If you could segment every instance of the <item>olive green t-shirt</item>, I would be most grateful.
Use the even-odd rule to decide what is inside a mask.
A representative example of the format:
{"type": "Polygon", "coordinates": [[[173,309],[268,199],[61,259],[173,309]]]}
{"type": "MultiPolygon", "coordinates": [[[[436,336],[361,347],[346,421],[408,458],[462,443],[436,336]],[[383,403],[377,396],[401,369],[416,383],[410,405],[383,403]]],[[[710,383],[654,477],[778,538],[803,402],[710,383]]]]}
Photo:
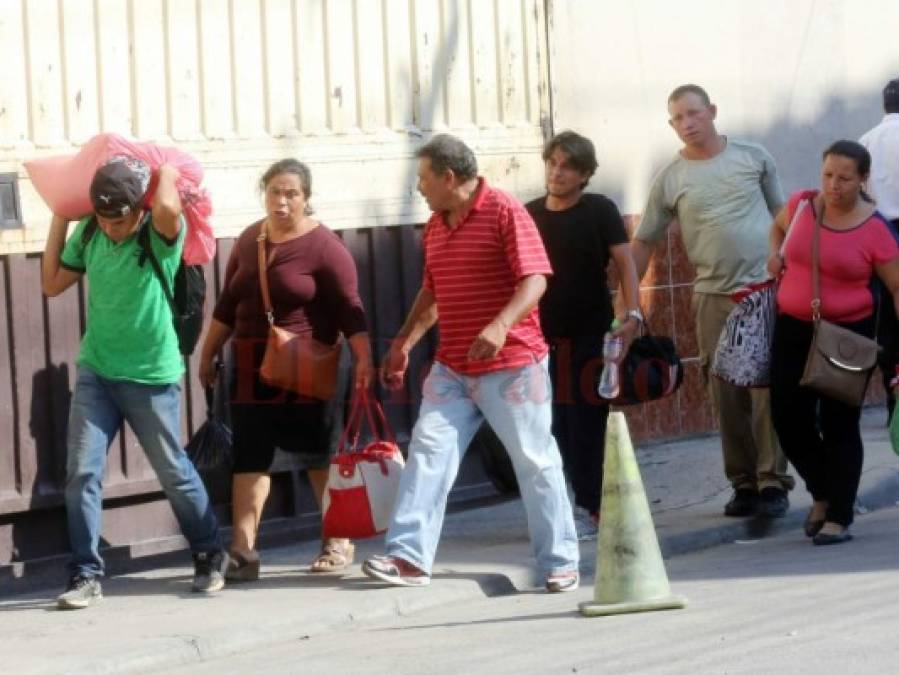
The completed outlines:
{"type": "Polygon", "coordinates": [[[726,295],[739,287],[765,278],[768,253],[768,237],[773,217],[783,207],[784,199],[773,158],[762,146],[749,142],[728,139],[725,149],[713,158],[705,160],[690,160],[677,155],[655,178],[643,216],[634,238],[652,243],[663,235],[672,219],[678,218],[687,256],[696,269],[694,291],[726,295]]]}
{"type": "MultiPolygon", "coordinates": [[[[80,221],[63,249],[60,262],[65,268],[86,274],[88,285],[87,329],[83,337],[77,363],[89,368],[104,378],[147,384],[171,384],[179,381],[184,371],[184,361],[180,353],[171,310],[161,285],[149,261],[139,264],[143,258],[137,232],[118,244],[114,243],[100,228],[96,229],[85,246],[82,242],[82,233],[90,219],[80,221]]],[[[171,289],[180,261],[186,227],[183,223],[175,242],[167,242],[152,226],[151,218],[148,214],[140,226],[149,228],[149,242],[171,289]]]]}

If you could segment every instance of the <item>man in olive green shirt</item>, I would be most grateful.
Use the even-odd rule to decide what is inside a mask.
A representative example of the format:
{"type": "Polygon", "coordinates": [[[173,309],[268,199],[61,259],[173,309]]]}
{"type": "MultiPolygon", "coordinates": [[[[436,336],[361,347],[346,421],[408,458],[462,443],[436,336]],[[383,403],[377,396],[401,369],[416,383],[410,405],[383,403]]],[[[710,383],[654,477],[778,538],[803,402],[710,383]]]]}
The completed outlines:
{"type": "Polygon", "coordinates": [[[704,90],[694,84],[677,87],[668,99],[669,123],[685,145],[655,178],[643,216],[631,246],[639,277],[645,275],[654,242],[664,236],[671,221],[677,218],[688,258],[697,270],[692,301],[702,373],[718,415],[726,475],[735,490],[725,509],[726,515],[782,517],[788,508],[787,492],[793,485],[771,421],[768,390],[737,387],[709,375],[709,369],[724,322],[734,306],[730,294],[739,287],[767,278],[768,234],[774,216],[785,203],[772,156],[760,145],[718,135],[714,122],[717,111],[704,90]]]}
{"type": "Polygon", "coordinates": [[[77,376],[68,425],[65,499],[71,551],[69,588],[56,599],[59,609],[81,609],[102,598],[99,578],[103,573],[103,561],[98,551],[102,505],[102,483],[108,447],[125,420],[139,440],[169,501],[193,553],[195,570],[193,590],[208,593],[223,588],[226,558],[207,491],[180,443],[180,382],[184,369],[171,310],[161,283],[147,257],[150,253],[158,260],[165,282],[172,288],[185,237],[179,196],[176,188],[177,170],[165,164],[160,169],[151,211],[141,208],[150,178],[150,167],[138,160],[118,156],[96,171],[89,191],[96,214],[81,221],[65,243],[68,221],[54,214],[43,255],[42,281],[45,295],[57,296],[86,275],[88,280],[87,326],[77,361],[77,376]],[[142,245],[142,234],[149,250],[142,245]]]}

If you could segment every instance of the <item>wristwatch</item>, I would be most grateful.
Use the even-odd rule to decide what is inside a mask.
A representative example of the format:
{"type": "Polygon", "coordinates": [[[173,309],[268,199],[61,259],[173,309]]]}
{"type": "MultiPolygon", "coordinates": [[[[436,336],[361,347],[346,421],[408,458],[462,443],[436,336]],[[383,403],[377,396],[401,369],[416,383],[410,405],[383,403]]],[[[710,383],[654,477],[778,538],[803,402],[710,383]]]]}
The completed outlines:
{"type": "Polygon", "coordinates": [[[643,324],[645,321],[644,317],[642,313],[639,309],[628,309],[625,314],[625,319],[629,319],[631,318],[635,319],[638,323],[643,324]]]}

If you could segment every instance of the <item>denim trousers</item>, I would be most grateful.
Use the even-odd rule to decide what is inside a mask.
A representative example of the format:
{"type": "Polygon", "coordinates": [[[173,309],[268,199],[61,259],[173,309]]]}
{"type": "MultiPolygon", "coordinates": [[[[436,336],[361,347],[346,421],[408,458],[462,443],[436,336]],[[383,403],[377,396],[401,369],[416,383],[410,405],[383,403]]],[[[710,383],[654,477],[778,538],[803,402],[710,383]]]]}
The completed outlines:
{"type": "Polygon", "coordinates": [[[108,449],[123,421],[127,421],[137,437],[171,505],[184,535],[194,553],[219,551],[222,547],[217,521],[203,483],[180,443],[180,388],[179,384],[151,385],[103,378],[90,369],[82,366],[77,369],[77,378],[69,416],[67,444],[67,472],[65,490],[68,529],[72,554],[68,569],[72,575],[93,576],[103,574],[103,561],[99,554],[102,502],[102,484],[108,449]]]}
{"type": "Polygon", "coordinates": [[[577,570],[579,561],[578,544],[558,447],[551,433],[551,387],[548,375],[547,357],[538,363],[476,376],[465,376],[440,363],[435,363],[424,383],[420,414],[412,433],[407,464],[401,476],[399,491],[386,537],[387,553],[412,563],[427,573],[431,572],[445,513],[447,498],[468,445],[484,420],[489,423],[509,453],[518,481],[527,516],[532,549],[539,573],[544,576],[551,572],[577,570]]]}

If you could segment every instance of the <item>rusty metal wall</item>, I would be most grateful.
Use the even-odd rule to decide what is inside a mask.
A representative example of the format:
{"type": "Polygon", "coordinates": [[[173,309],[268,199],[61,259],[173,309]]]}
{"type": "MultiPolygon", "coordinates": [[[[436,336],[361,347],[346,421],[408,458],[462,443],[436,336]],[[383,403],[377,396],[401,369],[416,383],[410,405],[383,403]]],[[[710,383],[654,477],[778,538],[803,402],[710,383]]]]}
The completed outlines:
{"type": "MultiPolygon", "coordinates": [[[[77,287],[52,300],[41,296],[39,254],[11,254],[0,257],[0,290],[7,310],[0,313],[0,576],[27,576],[29,565],[46,558],[55,559],[66,554],[68,548],[63,501],[66,420],[75,376],[75,361],[84,324],[84,287],[77,287]]],[[[103,544],[126,550],[129,557],[182,547],[177,525],[138,443],[126,426],[110,448],[104,495],[103,544]]],[[[376,358],[380,357],[411,304],[421,279],[420,226],[407,226],[349,229],[339,232],[357,262],[362,297],[369,318],[376,358]]],[[[306,480],[287,462],[276,475],[263,531],[304,527],[313,531],[317,520],[315,505],[306,480]]],[[[408,438],[418,402],[418,385],[434,344],[430,340],[417,350],[406,392],[385,399],[390,418],[401,442],[408,438]]],[[[192,356],[184,383],[184,438],[204,421],[205,400],[196,378],[197,356],[192,356]]],[[[223,524],[228,524],[229,474],[220,471],[204,475],[223,524]]],[[[218,294],[233,240],[220,240],[217,258],[205,269],[211,297],[218,294]]],[[[464,467],[455,496],[489,493],[483,473],[464,467]]]]}

